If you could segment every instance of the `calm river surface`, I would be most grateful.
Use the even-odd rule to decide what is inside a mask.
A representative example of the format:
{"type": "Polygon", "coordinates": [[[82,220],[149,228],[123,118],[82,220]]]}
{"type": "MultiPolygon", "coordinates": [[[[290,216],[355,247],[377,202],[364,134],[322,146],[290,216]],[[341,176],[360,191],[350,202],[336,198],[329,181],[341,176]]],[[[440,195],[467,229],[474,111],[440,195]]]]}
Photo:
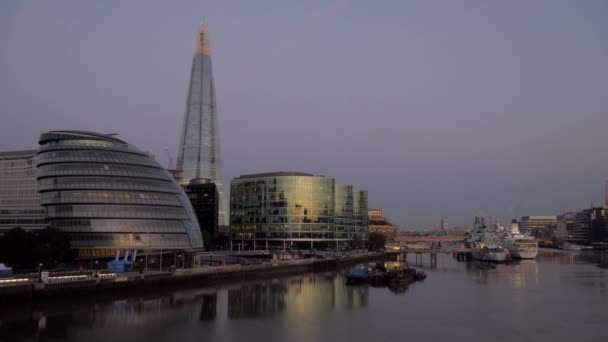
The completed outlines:
{"type": "Polygon", "coordinates": [[[119,300],[92,298],[71,302],[38,304],[29,308],[0,308],[0,340],[19,341],[280,341],[447,341],[604,341],[608,340],[608,270],[596,266],[594,252],[570,252],[542,250],[537,259],[500,265],[494,270],[478,270],[476,262],[458,262],[449,255],[438,255],[437,268],[428,267],[428,255],[421,266],[409,260],[411,266],[424,270],[428,276],[425,281],[412,284],[406,290],[394,292],[388,289],[368,286],[347,286],[340,272],[309,274],[247,283],[126,297],[119,300]]]}

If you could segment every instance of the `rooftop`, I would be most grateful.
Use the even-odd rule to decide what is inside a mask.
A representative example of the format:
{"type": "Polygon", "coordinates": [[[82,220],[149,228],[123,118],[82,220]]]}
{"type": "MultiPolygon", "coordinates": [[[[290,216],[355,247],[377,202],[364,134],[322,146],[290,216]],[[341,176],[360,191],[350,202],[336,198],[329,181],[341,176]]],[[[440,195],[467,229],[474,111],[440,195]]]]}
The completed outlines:
{"type": "Polygon", "coordinates": [[[322,176],[316,176],[312,174],[299,172],[285,171],[277,171],[279,172],[260,173],[256,174],[252,174],[242,175],[234,179],[245,179],[256,178],[273,177],[294,176],[320,177],[324,177],[322,176]]]}

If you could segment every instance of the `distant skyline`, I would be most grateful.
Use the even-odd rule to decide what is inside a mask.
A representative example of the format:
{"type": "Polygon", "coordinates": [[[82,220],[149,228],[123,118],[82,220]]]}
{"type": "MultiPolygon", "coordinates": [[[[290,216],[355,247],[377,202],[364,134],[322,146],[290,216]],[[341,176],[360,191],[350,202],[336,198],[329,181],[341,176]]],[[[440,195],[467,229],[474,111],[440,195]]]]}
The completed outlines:
{"type": "Polygon", "coordinates": [[[527,215],[554,215],[602,204],[608,171],[608,45],[608,2],[600,0],[476,1],[292,1],[126,1],[25,1],[0,2],[0,151],[36,148],[40,133],[56,129],[77,129],[112,133],[155,155],[166,166],[165,145],[176,159],[197,27],[206,18],[210,28],[225,184],[238,175],[272,171],[299,171],[334,176],[337,182],[355,184],[369,191],[369,207],[383,209],[385,216],[402,228],[428,228],[447,218],[451,226],[471,225],[474,215],[496,216],[505,221],[527,215]]]}

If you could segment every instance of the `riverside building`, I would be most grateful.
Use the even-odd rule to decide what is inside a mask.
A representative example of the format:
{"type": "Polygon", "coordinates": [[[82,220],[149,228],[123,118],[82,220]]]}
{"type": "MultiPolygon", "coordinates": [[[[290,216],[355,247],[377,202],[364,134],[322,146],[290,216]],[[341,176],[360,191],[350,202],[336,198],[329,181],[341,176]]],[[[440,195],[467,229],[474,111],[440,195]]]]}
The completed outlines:
{"type": "Polygon", "coordinates": [[[36,166],[37,150],[23,150],[21,151],[0,152],[0,235],[11,229],[19,227],[26,230],[34,230],[46,228],[44,217],[44,208],[40,206],[40,197],[37,191],[36,178],[36,166]]]}
{"type": "Polygon", "coordinates": [[[239,176],[231,181],[231,244],[233,249],[322,249],[341,250],[354,247],[361,247],[367,240],[367,192],[355,189],[350,185],[336,184],[333,178],[297,172],[275,172],[239,176]]]}
{"type": "Polygon", "coordinates": [[[37,161],[38,172],[37,177],[41,203],[46,209],[46,216],[51,227],[59,229],[69,234],[72,247],[78,249],[80,258],[112,257],[120,250],[129,250],[135,255],[138,251],[161,250],[168,251],[187,251],[202,248],[202,240],[199,225],[190,202],[182,189],[168,172],[146,153],[111,135],[79,131],[52,131],[41,135],[37,161]]]}

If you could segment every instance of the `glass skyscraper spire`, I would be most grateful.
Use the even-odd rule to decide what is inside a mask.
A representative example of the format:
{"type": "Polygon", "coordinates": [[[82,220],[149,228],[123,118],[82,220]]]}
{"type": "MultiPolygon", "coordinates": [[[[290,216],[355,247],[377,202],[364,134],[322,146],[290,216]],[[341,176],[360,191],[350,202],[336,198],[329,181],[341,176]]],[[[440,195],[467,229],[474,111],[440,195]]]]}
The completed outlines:
{"type": "Polygon", "coordinates": [[[218,226],[225,226],[229,225],[222,178],[216,102],[214,82],[212,70],[210,42],[207,23],[202,23],[199,28],[196,48],[192,63],[191,74],[177,163],[177,169],[181,171],[181,183],[185,185],[194,182],[212,182],[216,184],[219,198],[218,226]]]}

